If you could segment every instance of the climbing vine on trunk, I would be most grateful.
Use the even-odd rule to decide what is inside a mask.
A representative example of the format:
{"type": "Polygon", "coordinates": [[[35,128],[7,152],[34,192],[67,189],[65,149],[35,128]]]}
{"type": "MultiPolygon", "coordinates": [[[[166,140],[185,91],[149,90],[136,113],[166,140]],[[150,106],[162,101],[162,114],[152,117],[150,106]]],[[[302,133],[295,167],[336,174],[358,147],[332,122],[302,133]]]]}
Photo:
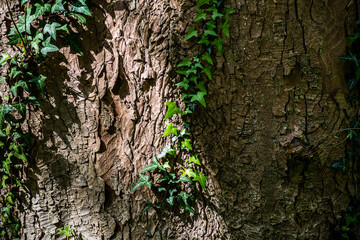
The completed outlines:
{"type": "Polygon", "coordinates": [[[92,16],[85,0],[21,0],[20,7],[23,12],[16,19],[12,11],[9,0],[5,0],[8,11],[8,17],[14,26],[8,35],[10,40],[6,43],[16,49],[16,54],[2,53],[0,64],[8,71],[0,78],[0,82],[10,91],[1,96],[0,103],[0,201],[1,210],[0,237],[7,239],[17,239],[19,235],[20,223],[17,217],[17,209],[21,208],[19,203],[20,195],[19,191],[22,186],[22,171],[28,162],[30,147],[30,133],[26,126],[27,115],[31,109],[39,106],[38,98],[45,94],[45,87],[46,75],[39,67],[46,61],[48,53],[59,51],[59,47],[68,45],[75,51],[82,55],[81,44],[77,41],[78,36],[71,22],[75,20],[85,24],[87,16],[92,16]]]}
{"type": "Polygon", "coordinates": [[[213,56],[216,54],[215,48],[218,53],[222,55],[224,36],[229,37],[229,14],[233,13],[233,10],[229,8],[224,8],[222,0],[199,0],[196,6],[197,10],[197,14],[193,22],[203,21],[203,28],[198,30],[193,27],[189,27],[188,31],[183,41],[195,41],[200,45],[202,50],[195,56],[191,58],[188,57],[177,65],[177,72],[183,80],[176,84],[183,89],[182,99],[185,103],[185,109],[179,108],[176,102],[166,102],[167,110],[165,117],[165,121],[171,120],[173,116],[180,114],[184,122],[183,126],[179,127],[170,122],[165,122],[167,128],[161,137],[171,137],[171,143],[167,144],[159,155],[153,156],[152,163],[144,168],[139,175],[140,181],[134,186],[133,191],[139,187],[144,185],[153,190],[158,197],[158,201],[154,203],[147,201],[145,206],[145,210],[153,207],[160,208],[166,203],[172,206],[181,206],[184,211],[195,213],[192,205],[195,200],[193,194],[196,188],[196,182],[199,184],[202,190],[206,190],[206,181],[208,178],[202,171],[202,165],[198,155],[192,145],[191,130],[190,120],[192,115],[200,105],[206,108],[206,102],[205,97],[207,94],[206,85],[212,78],[211,70],[214,64],[213,56]],[[154,176],[161,176],[153,180],[148,175],[144,175],[143,172],[152,172],[154,176]]]}

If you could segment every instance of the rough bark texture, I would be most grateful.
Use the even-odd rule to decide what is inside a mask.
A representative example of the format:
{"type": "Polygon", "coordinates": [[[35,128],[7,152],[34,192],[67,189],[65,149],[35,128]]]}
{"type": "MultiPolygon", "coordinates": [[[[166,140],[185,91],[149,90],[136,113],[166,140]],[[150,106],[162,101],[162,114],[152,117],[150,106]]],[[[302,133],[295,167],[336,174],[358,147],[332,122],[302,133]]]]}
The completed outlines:
{"type": "MultiPolygon", "coordinates": [[[[27,173],[26,185],[28,191],[24,196],[25,208],[21,215],[22,227],[22,239],[54,239],[58,226],[73,225],[84,239],[158,239],[162,237],[174,239],[328,239],[355,191],[345,175],[329,167],[345,153],[343,145],[335,146],[341,140],[333,141],[332,134],[345,127],[347,119],[353,115],[355,110],[345,99],[344,63],[335,58],[344,54],[347,42],[346,33],[350,33],[357,16],[357,1],[269,0],[229,0],[224,3],[237,11],[231,17],[231,38],[225,42],[224,56],[217,55],[213,82],[208,83],[207,109],[201,109],[194,119],[196,145],[209,178],[207,191],[199,195],[195,214],[182,214],[173,209],[164,210],[160,216],[153,210],[143,211],[146,199],[155,199],[154,194],[144,188],[131,192],[141,169],[150,162],[152,155],[160,152],[165,143],[161,136],[164,130],[165,101],[181,98],[174,87],[177,77],[173,70],[176,63],[199,50],[195,42],[184,44],[182,40],[195,12],[194,2],[189,0],[91,0],[91,9],[94,17],[88,19],[87,29],[79,31],[85,55],[82,57],[63,47],[60,54],[52,54],[43,70],[47,77],[47,96],[42,100],[40,109],[33,109],[29,123],[36,141],[27,173]],[[320,148],[309,150],[308,145],[320,143],[320,148]]],[[[1,7],[1,42],[6,42],[5,35],[10,26],[1,7]]]]}

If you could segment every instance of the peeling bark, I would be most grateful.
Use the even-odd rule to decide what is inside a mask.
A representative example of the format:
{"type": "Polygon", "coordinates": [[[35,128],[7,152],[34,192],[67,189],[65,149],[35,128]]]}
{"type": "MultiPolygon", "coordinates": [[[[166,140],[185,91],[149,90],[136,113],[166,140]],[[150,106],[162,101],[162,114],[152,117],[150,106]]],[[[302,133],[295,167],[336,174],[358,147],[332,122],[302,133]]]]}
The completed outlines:
{"type": "MultiPolygon", "coordinates": [[[[346,34],[350,34],[357,17],[356,1],[270,0],[245,1],[241,0],[229,0],[224,3],[237,11],[230,17],[231,37],[225,41],[224,56],[218,55],[212,81],[208,83],[207,109],[200,108],[193,120],[195,144],[209,177],[207,192],[197,192],[196,215],[184,214],[169,208],[158,214],[154,210],[142,211],[146,200],[155,200],[155,195],[145,188],[131,192],[141,169],[149,163],[153,154],[160,152],[165,143],[161,136],[164,130],[165,102],[182,97],[174,85],[178,79],[174,71],[176,64],[186,56],[191,56],[198,50],[195,42],[187,43],[182,42],[187,27],[193,24],[190,20],[195,13],[194,2],[187,0],[137,0],[113,1],[91,0],[91,9],[94,17],[89,19],[86,29],[79,31],[85,55],[79,56],[66,47],[50,57],[44,69],[47,79],[47,94],[41,101],[41,109],[31,109],[29,123],[35,141],[25,183],[27,190],[23,194],[22,239],[55,239],[57,228],[65,224],[74,226],[84,239],[222,239],[329,239],[356,189],[343,174],[330,168],[331,164],[344,155],[344,146],[329,136],[343,128],[358,109],[345,100],[347,92],[344,76],[344,62],[335,58],[344,54],[347,43],[346,34]]],[[[1,9],[1,49],[5,47],[5,35],[10,27],[5,18],[6,7],[1,9]]]]}

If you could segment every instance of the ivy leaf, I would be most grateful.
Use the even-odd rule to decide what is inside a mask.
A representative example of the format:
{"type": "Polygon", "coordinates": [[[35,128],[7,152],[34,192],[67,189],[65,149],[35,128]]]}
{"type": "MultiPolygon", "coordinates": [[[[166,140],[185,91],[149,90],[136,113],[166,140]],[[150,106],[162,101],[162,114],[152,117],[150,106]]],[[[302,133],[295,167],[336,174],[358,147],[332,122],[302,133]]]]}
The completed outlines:
{"type": "Polygon", "coordinates": [[[206,53],[202,55],[202,59],[203,61],[206,60],[209,64],[213,65],[213,61],[209,52],[206,52],[206,53]]]}
{"type": "Polygon", "coordinates": [[[166,156],[167,154],[173,150],[170,144],[167,144],[162,151],[157,157],[157,158],[161,158],[166,156]]]}
{"type": "Polygon", "coordinates": [[[192,150],[192,147],[190,143],[191,140],[187,138],[185,139],[181,142],[181,147],[183,150],[185,147],[188,151],[192,150]]]}
{"type": "Polygon", "coordinates": [[[29,1],[27,0],[21,0],[21,6],[25,4],[25,3],[29,1]]]}
{"type": "Polygon", "coordinates": [[[184,80],[176,84],[177,86],[182,87],[186,90],[187,90],[189,86],[188,82],[189,84],[189,80],[185,78],[184,80]]]}
{"type": "Polygon", "coordinates": [[[206,29],[204,32],[204,36],[208,36],[209,35],[214,36],[218,36],[216,32],[213,30],[206,29]]]}
{"type": "Polygon", "coordinates": [[[193,28],[195,27],[190,27],[188,32],[183,41],[186,41],[193,37],[198,37],[198,32],[193,28]]]}
{"type": "Polygon", "coordinates": [[[191,61],[187,56],[187,58],[178,64],[177,67],[181,67],[185,66],[190,67],[191,65],[191,61]]]}
{"type": "Polygon", "coordinates": [[[204,92],[199,91],[196,95],[192,95],[192,97],[190,101],[192,102],[197,101],[203,105],[205,108],[206,106],[206,102],[204,98],[204,96],[207,94],[204,92]]]}
{"type": "Polygon", "coordinates": [[[163,166],[166,170],[166,168],[172,169],[171,168],[168,161],[164,163],[163,166]]]}
{"type": "Polygon", "coordinates": [[[196,22],[200,20],[201,19],[207,20],[206,19],[206,14],[203,9],[198,9],[198,11],[197,9],[198,13],[194,20],[194,22],[196,22]]]}
{"type": "Polygon", "coordinates": [[[35,35],[30,44],[31,47],[38,52],[39,52],[40,48],[39,50],[39,44],[41,41],[42,39],[43,41],[43,33],[42,33],[38,31],[37,31],[35,35]]]}
{"type": "Polygon", "coordinates": [[[36,84],[34,85],[36,85],[38,89],[41,93],[43,96],[45,93],[45,81],[47,77],[44,77],[46,76],[40,74],[40,75],[29,80],[29,82],[32,82],[36,84]]]}
{"type": "Polygon", "coordinates": [[[62,0],[56,0],[54,5],[53,5],[51,9],[51,13],[59,12],[61,11],[65,11],[65,9],[62,3],[62,0]]]}
{"type": "Polygon", "coordinates": [[[48,3],[43,4],[43,5],[39,3],[35,3],[34,6],[36,7],[34,16],[36,17],[34,18],[37,18],[41,16],[46,12],[50,12],[51,10],[51,5],[48,3]]]}
{"type": "Polygon", "coordinates": [[[170,123],[166,123],[167,127],[167,128],[162,136],[163,137],[167,136],[171,134],[177,135],[178,134],[177,132],[177,128],[172,125],[174,124],[170,123]]]}
{"type": "Polygon", "coordinates": [[[80,14],[76,13],[68,13],[73,16],[77,19],[84,24],[86,24],[86,18],[80,14]]]}
{"type": "Polygon", "coordinates": [[[197,43],[201,44],[205,44],[206,46],[210,44],[210,42],[207,37],[202,37],[202,39],[197,43]]]}
{"type": "Polygon", "coordinates": [[[199,0],[196,6],[196,8],[198,8],[204,5],[205,4],[210,4],[209,1],[210,0],[199,0]]]}
{"type": "Polygon", "coordinates": [[[200,166],[201,166],[201,164],[198,158],[198,154],[193,154],[195,155],[192,155],[189,159],[190,164],[191,162],[196,164],[200,166]]]}
{"type": "Polygon", "coordinates": [[[0,84],[2,82],[6,82],[6,77],[2,76],[0,79],[0,84]]]}
{"type": "Polygon", "coordinates": [[[205,176],[204,175],[200,176],[201,175],[201,171],[200,173],[198,172],[197,171],[197,176],[193,178],[193,181],[198,181],[203,189],[204,191],[206,187],[206,180],[209,178],[205,176]]]}
{"type": "Polygon", "coordinates": [[[29,91],[28,86],[26,82],[22,80],[21,80],[17,82],[12,86],[11,86],[10,90],[15,98],[16,96],[17,98],[17,91],[18,87],[22,87],[24,90],[29,91]]]}
{"type": "Polygon", "coordinates": [[[215,20],[216,20],[217,17],[221,18],[223,15],[224,14],[219,13],[217,9],[214,11],[213,10],[212,19],[215,20]]]}
{"type": "Polygon", "coordinates": [[[141,172],[142,174],[142,172],[151,171],[157,168],[158,167],[157,164],[152,163],[152,164],[149,165],[142,169],[141,172]]]}
{"type": "Polygon", "coordinates": [[[179,178],[178,182],[192,182],[190,178],[188,178],[184,175],[183,175],[179,178]]]}
{"type": "Polygon", "coordinates": [[[88,16],[92,16],[90,11],[88,7],[85,2],[86,1],[80,0],[76,0],[78,1],[74,3],[71,7],[72,11],[78,13],[83,14],[88,16]]]}
{"type": "Polygon", "coordinates": [[[216,27],[216,22],[213,20],[206,22],[205,26],[206,26],[208,30],[214,30],[216,27]]]}
{"type": "Polygon", "coordinates": [[[51,37],[48,37],[43,43],[42,41],[42,45],[45,46],[41,49],[41,53],[42,53],[44,57],[45,55],[46,57],[47,53],[51,52],[55,52],[59,50],[59,48],[52,44],[50,44],[51,37]]]}
{"type": "Polygon", "coordinates": [[[174,204],[174,197],[172,196],[168,196],[170,197],[166,198],[166,200],[172,207],[174,204]]]}
{"type": "Polygon", "coordinates": [[[0,106],[0,130],[4,129],[3,128],[4,120],[5,120],[5,116],[9,113],[14,110],[12,107],[7,104],[3,104],[5,105],[0,106]]]}
{"type": "Polygon", "coordinates": [[[140,181],[137,183],[136,184],[132,190],[133,191],[134,191],[138,188],[143,185],[145,185],[149,187],[150,190],[151,188],[151,182],[147,180],[149,180],[149,176],[144,175],[140,174],[139,173],[140,181]]]}
{"type": "Polygon", "coordinates": [[[50,24],[46,24],[44,27],[43,31],[44,35],[45,33],[49,33],[50,36],[55,40],[56,40],[56,28],[60,26],[61,26],[61,24],[57,22],[54,22],[50,24]]]}
{"type": "Polygon", "coordinates": [[[67,45],[71,47],[74,51],[78,53],[82,56],[84,55],[84,53],[82,49],[82,47],[79,41],[78,40],[78,34],[71,33],[63,42],[64,45],[67,45]]]}
{"type": "Polygon", "coordinates": [[[166,102],[166,104],[168,107],[168,109],[165,116],[165,120],[172,117],[172,116],[181,112],[180,108],[178,108],[176,107],[176,103],[174,102],[166,102]]]}
{"type": "Polygon", "coordinates": [[[211,80],[212,80],[211,69],[211,65],[208,66],[204,68],[203,69],[201,72],[206,74],[207,77],[211,80]]]}
{"type": "Polygon", "coordinates": [[[147,201],[145,207],[144,206],[144,211],[150,209],[152,207],[154,207],[154,204],[149,201],[147,201]]]}
{"type": "Polygon", "coordinates": [[[6,53],[2,53],[2,58],[0,60],[0,65],[3,66],[5,65],[7,61],[10,57],[10,55],[6,53]]]}
{"type": "Polygon", "coordinates": [[[224,23],[220,25],[220,30],[221,28],[226,37],[227,37],[231,36],[229,34],[229,29],[230,25],[226,22],[224,22],[224,23]]]}
{"type": "Polygon", "coordinates": [[[215,39],[212,43],[213,46],[214,44],[217,48],[219,53],[222,55],[223,45],[223,43],[224,39],[220,38],[215,39]]]}
{"type": "Polygon", "coordinates": [[[196,88],[200,90],[200,91],[205,93],[206,95],[207,93],[207,91],[204,85],[206,83],[204,81],[200,81],[197,85],[196,83],[196,88]]]}

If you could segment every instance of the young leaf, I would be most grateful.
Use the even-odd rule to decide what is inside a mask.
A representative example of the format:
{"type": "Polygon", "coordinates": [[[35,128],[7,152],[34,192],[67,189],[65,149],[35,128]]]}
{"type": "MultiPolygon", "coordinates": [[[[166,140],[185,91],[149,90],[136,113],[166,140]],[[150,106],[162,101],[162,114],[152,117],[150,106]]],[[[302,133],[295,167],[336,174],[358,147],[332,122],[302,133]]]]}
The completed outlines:
{"type": "Polygon", "coordinates": [[[177,128],[172,125],[174,124],[170,123],[171,124],[167,123],[166,122],[167,128],[162,136],[163,137],[167,136],[171,134],[177,135],[178,134],[177,132],[177,128]]]}
{"type": "Polygon", "coordinates": [[[190,27],[188,32],[183,41],[186,41],[193,37],[198,37],[198,32],[193,28],[195,27],[190,27]]]}
{"type": "Polygon", "coordinates": [[[168,109],[165,116],[165,120],[172,117],[172,116],[181,112],[180,110],[181,109],[176,107],[176,103],[174,102],[166,102],[166,104],[168,107],[168,109]]]}
{"type": "Polygon", "coordinates": [[[205,107],[206,107],[206,102],[204,98],[204,96],[207,94],[204,92],[199,91],[196,95],[193,95],[190,101],[192,102],[197,101],[200,103],[205,107]]]}
{"type": "Polygon", "coordinates": [[[198,154],[193,154],[195,155],[192,155],[189,159],[190,164],[191,162],[196,164],[200,166],[201,166],[201,164],[198,158],[198,154]]]}
{"type": "Polygon", "coordinates": [[[190,143],[191,140],[186,138],[187,139],[184,139],[181,143],[181,147],[182,149],[185,148],[189,151],[190,150],[192,150],[192,147],[190,143]]]}
{"type": "Polygon", "coordinates": [[[203,189],[204,191],[206,187],[206,180],[209,178],[205,176],[204,175],[200,176],[201,175],[201,171],[200,173],[198,172],[197,176],[193,178],[193,181],[198,181],[203,189]]]}

